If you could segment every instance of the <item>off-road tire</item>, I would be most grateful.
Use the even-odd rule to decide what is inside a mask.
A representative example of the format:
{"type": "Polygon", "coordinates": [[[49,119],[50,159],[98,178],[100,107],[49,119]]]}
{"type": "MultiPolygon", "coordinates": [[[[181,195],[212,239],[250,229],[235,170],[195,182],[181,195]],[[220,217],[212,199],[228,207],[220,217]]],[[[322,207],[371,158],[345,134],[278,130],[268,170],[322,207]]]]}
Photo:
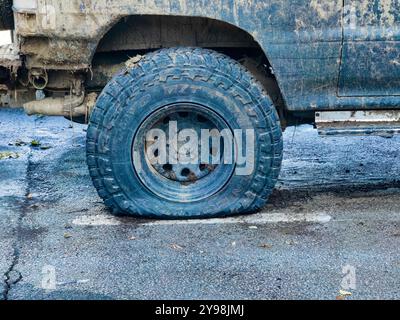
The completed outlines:
{"type": "Polygon", "coordinates": [[[0,30],[13,30],[14,28],[14,17],[12,8],[13,4],[13,0],[0,0],[0,30]]]}
{"type": "Polygon", "coordinates": [[[282,132],[275,107],[260,83],[239,63],[226,56],[210,50],[194,48],[175,48],[161,50],[147,55],[138,62],[122,71],[107,85],[99,97],[90,119],[87,141],[87,161],[90,173],[98,193],[114,214],[125,214],[144,217],[169,218],[185,218],[216,217],[255,212],[264,207],[276,184],[281,169],[283,147],[282,132]],[[256,137],[255,170],[250,176],[234,176],[220,192],[203,201],[186,202],[167,200],[158,196],[142,185],[128,158],[132,156],[132,150],[128,151],[131,140],[148,109],[163,99],[168,100],[169,91],[174,91],[179,83],[188,90],[187,99],[203,95],[210,97],[210,104],[215,103],[217,112],[229,113],[232,126],[237,126],[241,122],[251,124],[255,130],[256,137]],[[217,95],[221,99],[229,99],[230,105],[216,104],[217,95]],[[194,87],[198,88],[191,92],[194,87]]]}

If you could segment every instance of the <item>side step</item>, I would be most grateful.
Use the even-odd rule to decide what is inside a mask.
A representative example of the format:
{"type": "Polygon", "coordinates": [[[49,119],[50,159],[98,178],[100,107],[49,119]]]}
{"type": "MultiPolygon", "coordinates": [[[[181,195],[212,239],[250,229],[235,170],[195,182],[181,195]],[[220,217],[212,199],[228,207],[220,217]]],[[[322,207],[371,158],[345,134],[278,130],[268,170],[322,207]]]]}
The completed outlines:
{"type": "Polygon", "coordinates": [[[373,135],[387,137],[391,137],[396,134],[400,134],[400,110],[375,110],[373,111],[336,111],[316,112],[316,126],[320,135],[323,136],[329,136],[340,135],[344,136],[353,135],[366,136],[373,135]]]}

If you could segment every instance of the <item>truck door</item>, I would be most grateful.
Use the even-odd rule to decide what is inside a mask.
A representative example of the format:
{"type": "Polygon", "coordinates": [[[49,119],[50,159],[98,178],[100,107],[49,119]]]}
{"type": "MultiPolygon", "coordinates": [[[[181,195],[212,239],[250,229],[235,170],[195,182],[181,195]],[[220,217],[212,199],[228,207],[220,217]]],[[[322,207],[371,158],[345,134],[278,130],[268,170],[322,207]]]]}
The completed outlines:
{"type": "Polygon", "coordinates": [[[344,0],[343,23],[344,33],[341,66],[339,81],[339,96],[347,97],[352,96],[358,97],[365,96],[389,96],[400,95],[400,1],[396,0],[344,0]]]}

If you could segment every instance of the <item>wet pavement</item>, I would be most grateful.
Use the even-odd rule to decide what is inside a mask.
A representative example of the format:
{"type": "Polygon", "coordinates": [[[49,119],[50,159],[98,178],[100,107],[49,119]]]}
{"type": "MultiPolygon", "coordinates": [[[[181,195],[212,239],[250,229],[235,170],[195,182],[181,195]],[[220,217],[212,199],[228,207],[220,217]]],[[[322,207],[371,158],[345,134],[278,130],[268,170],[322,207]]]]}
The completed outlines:
{"type": "Polygon", "coordinates": [[[353,294],[346,299],[400,299],[400,165],[399,161],[400,137],[389,139],[374,137],[319,138],[311,126],[291,127],[285,134],[285,159],[279,185],[263,213],[251,216],[212,220],[164,222],[112,217],[99,199],[90,181],[85,162],[85,126],[73,124],[63,118],[27,117],[20,110],[0,110],[0,158],[12,158],[0,160],[0,273],[2,277],[0,299],[267,299],[336,299],[341,288],[353,294]]]}

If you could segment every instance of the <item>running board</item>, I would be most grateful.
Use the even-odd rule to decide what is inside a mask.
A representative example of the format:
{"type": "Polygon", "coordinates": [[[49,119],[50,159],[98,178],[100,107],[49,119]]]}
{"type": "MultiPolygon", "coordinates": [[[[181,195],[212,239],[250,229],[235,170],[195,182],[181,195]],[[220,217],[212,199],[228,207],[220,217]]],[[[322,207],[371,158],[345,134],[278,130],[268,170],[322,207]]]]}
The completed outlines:
{"type": "Polygon", "coordinates": [[[387,137],[391,137],[396,134],[400,134],[400,110],[376,110],[374,111],[336,111],[316,112],[316,126],[320,135],[323,136],[333,136],[337,135],[346,136],[350,135],[369,136],[371,135],[387,137]]]}

